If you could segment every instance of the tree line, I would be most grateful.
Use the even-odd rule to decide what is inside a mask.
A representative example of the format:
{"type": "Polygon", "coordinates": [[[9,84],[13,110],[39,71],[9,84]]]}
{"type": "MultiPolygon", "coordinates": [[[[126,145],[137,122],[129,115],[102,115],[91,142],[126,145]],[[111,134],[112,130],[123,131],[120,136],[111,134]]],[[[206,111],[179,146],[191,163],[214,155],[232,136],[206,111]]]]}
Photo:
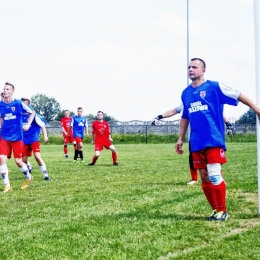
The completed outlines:
{"type": "MultiPolygon", "coordinates": [[[[54,121],[60,121],[63,116],[64,118],[64,113],[65,109],[61,109],[61,105],[60,104],[55,98],[46,96],[46,95],[37,93],[39,94],[37,94],[31,97],[31,105],[37,113],[45,119],[48,123],[54,121]]],[[[108,121],[113,120],[117,120],[112,116],[107,115],[109,114],[104,113],[104,120],[108,121]]],[[[91,121],[96,119],[96,115],[90,114],[86,114],[87,119],[91,121]]],[[[71,116],[73,116],[76,114],[73,112],[71,112],[71,116]]]]}

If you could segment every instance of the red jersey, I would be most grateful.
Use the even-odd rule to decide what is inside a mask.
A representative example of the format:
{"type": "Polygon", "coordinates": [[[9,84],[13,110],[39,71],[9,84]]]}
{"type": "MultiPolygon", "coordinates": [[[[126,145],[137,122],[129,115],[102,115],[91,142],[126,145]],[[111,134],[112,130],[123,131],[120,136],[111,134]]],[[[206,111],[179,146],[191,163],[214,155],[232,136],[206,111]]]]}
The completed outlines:
{"type": "Polygon", "coordinates": [[[106,141],[107,141],[110,134],[110,129],[109,124],[105,121],[104,120],[101,122],[97,120],[92,123],[92,134],[96,135],[95,136],[95,142],[106,141]]]}
{"type": "MultiPolygon", "coordinates": [[[[61,128],[62,126],[67,133],[70,125],[70,123],[72,118],[71,117],[67,118],[68,117],[63,117],[60,122],[61,122],[61,128]]],[[[72,134],[72,131],[69,133],[72,134]]]]}

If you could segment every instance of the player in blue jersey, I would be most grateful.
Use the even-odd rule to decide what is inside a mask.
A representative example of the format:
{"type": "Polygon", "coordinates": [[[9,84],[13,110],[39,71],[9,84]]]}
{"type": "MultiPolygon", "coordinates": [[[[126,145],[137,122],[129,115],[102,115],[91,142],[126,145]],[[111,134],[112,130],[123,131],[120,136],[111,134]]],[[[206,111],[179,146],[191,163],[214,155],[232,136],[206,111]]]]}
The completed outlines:
{"type": "Polygon", "coordinates": [[[20,169],[23,173],[26,178],[25,182],[22,184],[21,189],[23,190],[28,188],[33,179],[26,165],[22,160],[23,136],[23,131],[27,131],[30,127],[32,122],[35,115],[35,111],[19,100],[13,99],[14,88],[13,84],[6,82],[3,91],[3,100],[0,104],[0,113],[2,124],[2,137],[0,141],[0,171],[5,187],[3,192],[5,193],[13,190],[10,184],[8,173],[7,160],[8,156],[13,152],[15,162],[20,169]],[[23,112],[28,112],[30,115],[27,124],[22,125],[22,120],[23,112]]]}
{"type": "MultiPolygon", "coordinates": [[[[50,179],[47,172],[46,165],[42,158],[41,159],[40,146],[40,133],[42,129],[43,139],[46,144],[48,142],[48,138],[47,133],[45,126],[46,122],[40,115],[36,114],[31,124],[31,127],[27,130],[29,131],[24,132],[23,141],[23,155],[22,159],[24,163],[26,163],[30,173],[32,171],[32,167],[28,159],[32,154],[33,151],[33,153],[40,170],[44,176],[44,180],[49,181],[50,179]]],[[[29,117],[29,113],[25,112],[24,114],[23,112],[23,124],[27,124],[29,117]]],[[[29,106],[30,104],[30,100],[26,98],[21,98],[22,102],[23,102],[29,106]]]]}
{"type": "Polygon", "coordinates": [[[76,142],[76,147],[74,155],[74,162],[78,162],[78,156],[81,162],[84,162],[83,151],[83,143],[84,135],[88,136],[88,127],[87,118],[81,114],[83,114],[83,110],[80,106],[77,110],[77,115],[73,116],[71,121],[70,126],[68,130],[68,136],[71,129],[72,127],[73,135],[73,136],[76,142]]]}
{"type": "Polygon", "coordinates": [[[260,120],[260,108],[255,105],[250,99],[243,94],[226,86],[221,83],[204,79],[204,74],[206,70],[206,64],[201,58],[192,58],[188,67],[188,75],[192,82],[188,87],[183,90],[181,97],[183,105],[183,109],[180,122],[180,135],[174,148],[179,155],[183,153],[182,147],[189,123],[191,128],[190,139],[190,143],[194,166],[195,168],[199,169],[202,182],[202,188],[207,199],[212,208],[213,212],[211,216],[207,217],[207,220],[223,221],[228,218],[226,207],[226,184],[222,176],[221,165],[226,163],[226,159],[225,152],[226,148],[225,143],[225,129],[223,121],[223,108],[224,104],[232,105],[236,106],[239,101],[246,105],[256,112],[260,120]]]}

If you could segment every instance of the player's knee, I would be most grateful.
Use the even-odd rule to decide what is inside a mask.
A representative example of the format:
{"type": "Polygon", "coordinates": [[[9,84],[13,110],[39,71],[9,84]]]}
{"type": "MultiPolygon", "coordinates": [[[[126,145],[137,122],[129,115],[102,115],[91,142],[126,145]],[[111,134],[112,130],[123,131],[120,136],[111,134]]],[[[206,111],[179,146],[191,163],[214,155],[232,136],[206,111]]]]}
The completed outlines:
{"type": "Polygon", "coordinates": [[[221,165],[220,163],[217,163],[213,164],[207,164],[207,167],[209,179],[213,185],[219,185],[223,180],[221,172],[221,165]]]}
{"type": "Polygon", "coordinates": [[[109,148],[112,152],[116,152],[116,150],[114,146],[112,144],[109,148]]]}
{"type": "Polygon", "coordinates": [[[100,154],[100,151],[95,151],[95,155],[97,158],[100,154]]]}

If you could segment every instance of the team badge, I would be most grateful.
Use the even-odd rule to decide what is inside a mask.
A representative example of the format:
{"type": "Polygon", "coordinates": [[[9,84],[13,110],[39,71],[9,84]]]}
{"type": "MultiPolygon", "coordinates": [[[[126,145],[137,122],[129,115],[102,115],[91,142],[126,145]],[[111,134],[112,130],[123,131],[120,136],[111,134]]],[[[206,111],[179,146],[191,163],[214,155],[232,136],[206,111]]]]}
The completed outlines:
{"type": "Polygon", "coordinates": [[[200,97],[204,99],[206,95],[206,91],[201,91],[200,93],[200,97]]]}
{"type": "Polygon", "coordinates": [[[15,110],[15,107],[11,107],[12,112],[16,111],[15,110]]]}
{"type": "Polygon", "coordinates": [[[220,156],[221,158],[225,158],[225,151],[222,149],[220,149],[220,156]]]}

